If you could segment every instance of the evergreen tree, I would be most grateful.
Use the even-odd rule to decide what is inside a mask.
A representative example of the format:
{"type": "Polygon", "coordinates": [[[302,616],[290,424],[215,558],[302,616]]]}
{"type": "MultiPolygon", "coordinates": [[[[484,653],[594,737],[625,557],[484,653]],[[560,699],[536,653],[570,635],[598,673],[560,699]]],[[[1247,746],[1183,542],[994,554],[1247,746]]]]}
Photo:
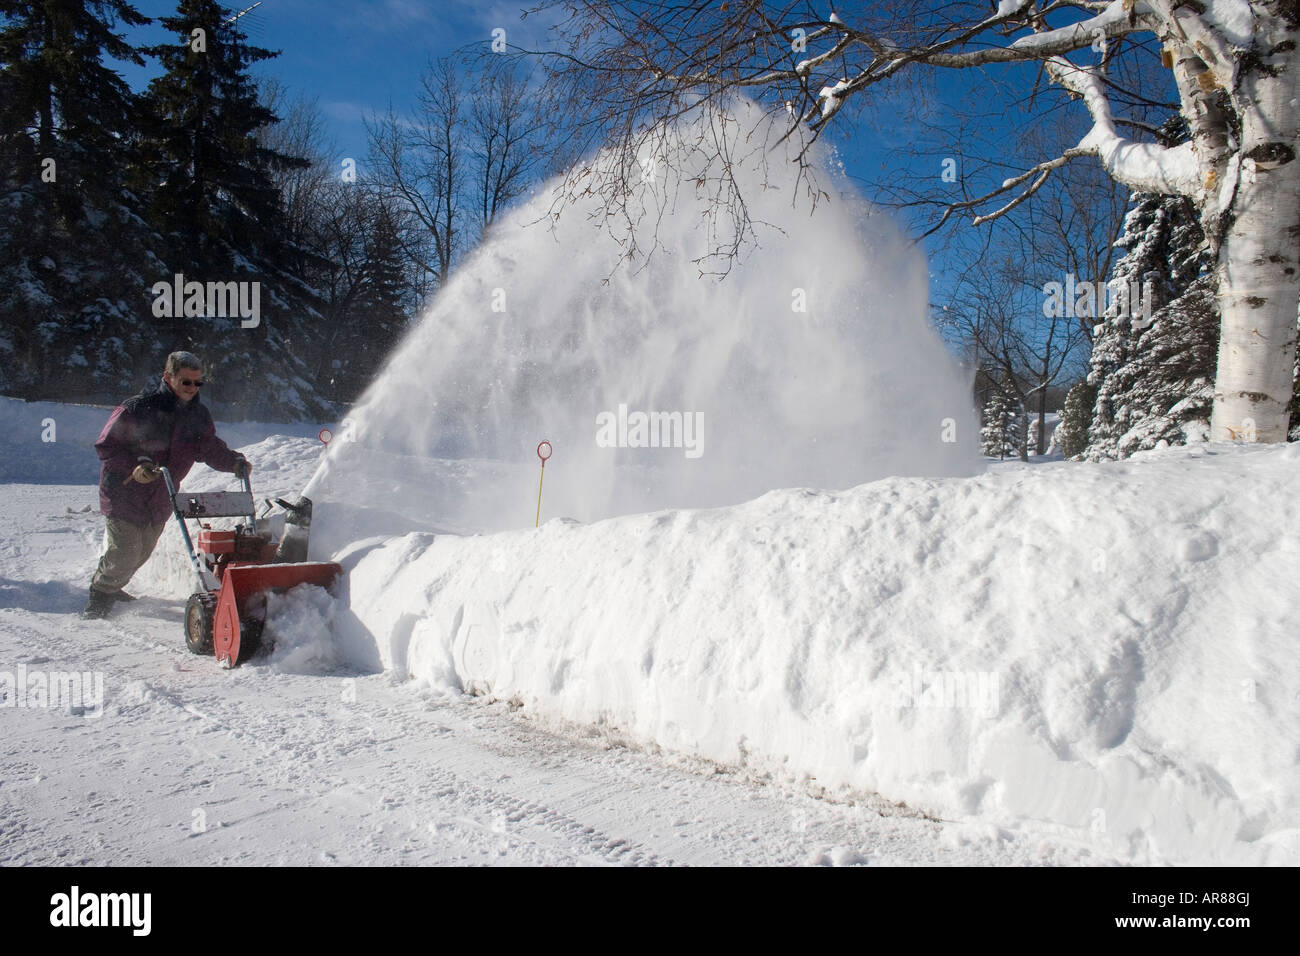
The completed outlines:
{"type": "MultiPolygon", "coordinates": [[[[1095,332],[1088,384],[1096,392],[1083,456],[1092,459],[1121,458],[1162,443],[1179,444],[1208,438],[1216,372],[1220,318],[1215,299],[1211,257],[1192,201],[1186,197],[1136,194],[1117,245],[1127,250],[1113,269],[1112,290],[1142,288],[1150,295],[1149,316],[1117,297],[1095,332]]],[[[1161,137],[1168,146],[1187,139],[1183,120],[1175,117],[1161,128],[1161,137]]],[[[1300,399],[1293,400],[1292,439],[1300,437],[1300,399]]]]}
{"type": "MultiPolygon", "coordinates": [[[[1096,394],[1084,456],[1091,459],[1120,458],[1161,443],[1178,444],[1207,437],[1212,406],[1219,330],[1210,255],[1194,204],[1185,197],[1135,193],[1117,245],[1127,251],[1115,264],[1110,283],[1111,301],[1101,322],[1096,326],[1088,382],[1096,394]]],[[[1161,128],[1161,140],[1170,146],[1187,138],[1183,119],[1174,117],[1161,128]]]]}
{"type": "Polygon", "coordinates": [[[271,177],[272,169],[309,166],[309,161],[283,154],[260,143],[256,131],[277,121],[276,116],[259,102],[257,87],[247,71],[252,64],[279,55],[275,52],[247,45],[231,12],[213,0],[180,0],[177,16],[161,18],[161,23],[177,35],[178,41],[149,48],[167,71],[150,84],[146,97],[153,117],[151,169],[158,183],[153,199],[153,217],[164,234],[176,243],[196,269],[228,269],[242,257],[254,259],[280,257],[285,237],[279,191],[271,177]]]}
{"type": "Polygon", "coordinates": [[[1074,385],[1068,392],[1064,408],[1060,413],[1060,421],[1054,433],[1054,440],[1061,449],[1064,458],[1071,459],[1084,454],[1088,446],[1088,437],[1098,390],[1085,378],[1074,385]]]}
{"type": "Polygon", "coordinates": [[[1128,251],[1117,263],[1111,285],[1126,288],[1141,286],[1149,300],[1150,324],[1135,302],[1114,301],[1095,333],[1089,381],[1097,391],[1086,456],[1092,459],[1121,458],[1162,442],[1177,444],[1206,437],[1212,405],[1219,323],[1209,269],[1211,260],[1191,202],[1182,196],[1137,195],[1136,204],[1125,219],[1125,233],[1117,243],[1128,251]]]}
{"type": "Polygon", "coordinates": [[[983,455],[1001,458],[1020,455],[1023,435],[1020,409],[999,389],[994,389],[982,413],[981,445],[983,455]]]}
{"type": "Polygon", "coordinates": [[[117,22],[134,27],[151,22],[123,0],[44,0],[33,2],[0,1],[0,133],[4,148],[5,173],[21,181],[38,178],[38,174],[52,169],[39,193],[65,220],[81,219],[84,199],[112,196],[122,181],[126,145],[137,119],[136,101],[122,78],[103,63],[104,54],[142,66],[144,59],[113,28],[117,22]]]}
{"type": "Polygon", "coordinates": [[[320,296],[296,268],[304,258],[291,242],[279,190],[272,175],[275,170],[310,165],[308,160],[284,154],[264,144],[256,134],[278,118],[259,101],[257,87],[247,71],[251,65],[279,54],[248,45],[232,12],[212,0],[180,0],[176,15],[160,20],[177,38],[146,51],[158,58],[166,72],[151,83],[145,97],[150,115],[144,173],[153,184],[149,216],[167,241],[166,266],[154,280],[167,282],[180,273],[189,281],[256,284],[261,307],[255,324],[245,326],[243,318],[212,313],[154,318],[170,348],[190,348],[206,358],[215,387],[204,396],[219,413],[234,415],[269,412],[297,417],[328,414],[316,397],[302,356],[320,314],[320,296]]]}
{"type": "Polygon", "coordinates": [[[149,22],[124,0],[43,0],[31,4],[0,0],[0,205],[5,210],[0,233],[0,389],[9,394],[32,397],[51,395],[86,400],[121,391],[152,342],[136,319],[154,237],[140,216],[141,204],[127,188],[137,143],[138,104],[121,78],[104,64],[105,56],[141,64],[142,57],[114,31],[119,24],[133,26],[149,22]]]}
{"type": "MultiPolygon", "coordinates": [[[[1300,356],[1298,356],[1294,372],[1293,396],[1291,405],[1290,420],[1289,440],[1293,442],[1300,441],[1300,356]]],[[[1300,334],[1300,316],[1298,316],[1298,334],[1300,334]]]]}

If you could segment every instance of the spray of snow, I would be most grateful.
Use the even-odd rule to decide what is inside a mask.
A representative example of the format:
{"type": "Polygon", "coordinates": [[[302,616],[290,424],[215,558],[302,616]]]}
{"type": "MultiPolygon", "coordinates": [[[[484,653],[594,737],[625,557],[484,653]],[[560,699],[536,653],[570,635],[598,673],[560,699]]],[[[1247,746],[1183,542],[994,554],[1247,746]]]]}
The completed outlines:
{"type": "Polygon", "coordinates": [[[791,147],[773,146],[781,131],[743,102],[725,125],[730,160],[759,237],[724,279],[701,275],[700,259],[729,236],[701,225],[721,164],[702,155],[697,127],[678,128],[671,161],[646,153],[634,196],[632,234],[650,259],[620,262],[623,248],[611,241],[594,197],[553,215],[550,187],[501,225],[449,282],[352,413],[306,492],[317,504],[314,553],[322,554],[364,535],[422,528],[468,532],[524,527],[534,520],[539,477],[535,447],[545,438],[555,449],[545,471],[543,514],[589,520],[659,508],[734,504],[773,488],[796,486],[844,488],[888,474],[969,475],[977,466],[967,382],[927,323],[927,278],[924,258],[887,218],[860,199],[820,153],[815,158],[826,197],[814,208],[793,181],[791,147]],[[598,426],[638,414],[667,413],[699,427],[697,447],[637,447],[633,430],[621,448],[598,426]]]}
{"type": "Polygon", "coordinates": [[[309,585],[300,585],[284,592],[270,592],[267,598],[265,634],[266,642],[272,645],[268,662],[278,670],[290,673],[322,674],[335,672],[343,661],[340,641],[334,637],[334,620],[340,603],[325,588],[309,585]]]}

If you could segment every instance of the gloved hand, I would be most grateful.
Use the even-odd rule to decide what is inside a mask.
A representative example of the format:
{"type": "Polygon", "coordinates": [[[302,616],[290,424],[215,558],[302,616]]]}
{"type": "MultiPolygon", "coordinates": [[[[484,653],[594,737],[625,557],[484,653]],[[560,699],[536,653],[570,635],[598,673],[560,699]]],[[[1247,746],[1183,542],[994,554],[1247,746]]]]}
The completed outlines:
{"type": "Polygon", "coordinates": [[[234,471],[235,476],[241,479],[251,474],[251,464],[246,458],[240,457],[236,463],[234,471]]]}
{"type": "Polygon", "coordinates": [[[146,462],[136,466],[131,475],[130,478],[138,483],[145,484],[151,483],[161,477],[161,473],[156,465],[146,462]]]}

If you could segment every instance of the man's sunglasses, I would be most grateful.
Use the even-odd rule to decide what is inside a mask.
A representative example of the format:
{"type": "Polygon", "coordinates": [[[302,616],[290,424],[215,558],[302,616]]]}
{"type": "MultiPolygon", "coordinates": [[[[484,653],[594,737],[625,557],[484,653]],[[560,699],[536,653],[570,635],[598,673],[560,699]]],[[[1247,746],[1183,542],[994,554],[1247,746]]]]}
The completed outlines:
{"type": "Polygon", "coordinates": [[[198,380],[180,379],[180,385],[187,387],[193,387],[198,388],[204,385],[204,380],[198,380]]]}

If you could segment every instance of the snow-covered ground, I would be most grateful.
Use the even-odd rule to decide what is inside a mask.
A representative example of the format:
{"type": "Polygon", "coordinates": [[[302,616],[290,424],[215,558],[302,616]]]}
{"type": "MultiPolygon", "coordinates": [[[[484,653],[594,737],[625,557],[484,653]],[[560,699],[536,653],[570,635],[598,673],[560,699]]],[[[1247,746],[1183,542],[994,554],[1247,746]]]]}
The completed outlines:
{"type": "MultiPolygon", "coordinates": [[[[778,490],[736,507],[658,513],[474,536],[381,526],[371,509],[321,501],[313,538],[348,569],[341,596],[291,591],[273,609],[274,652],[232,672],[184,651],[180,614],[190,585],[173,530],[131,589],[143,597],[102,623],[77,618],[102,535],[93,485],[53,485],[39,445],[42,418],[71,421],[80,410],[10,404],[5,424],[38,444],[10,444],[0,499],[0,674],[100,674],[101,704],[0,709],[0,863],[461,863],[1300,863],[1300,668],[1292,646],[1300,566],[1300,447],[1199,447],[1148,453],[1121,464],[1048,463],[991,469],[977,478],[885,479],[842,492],[778,490]]],[[[245,445],[260,495],[303,488],[324,455],[307,426],[245,445]]],[[[221,487],[227,478],[198,468],[186,487],[221,487]]]]}

